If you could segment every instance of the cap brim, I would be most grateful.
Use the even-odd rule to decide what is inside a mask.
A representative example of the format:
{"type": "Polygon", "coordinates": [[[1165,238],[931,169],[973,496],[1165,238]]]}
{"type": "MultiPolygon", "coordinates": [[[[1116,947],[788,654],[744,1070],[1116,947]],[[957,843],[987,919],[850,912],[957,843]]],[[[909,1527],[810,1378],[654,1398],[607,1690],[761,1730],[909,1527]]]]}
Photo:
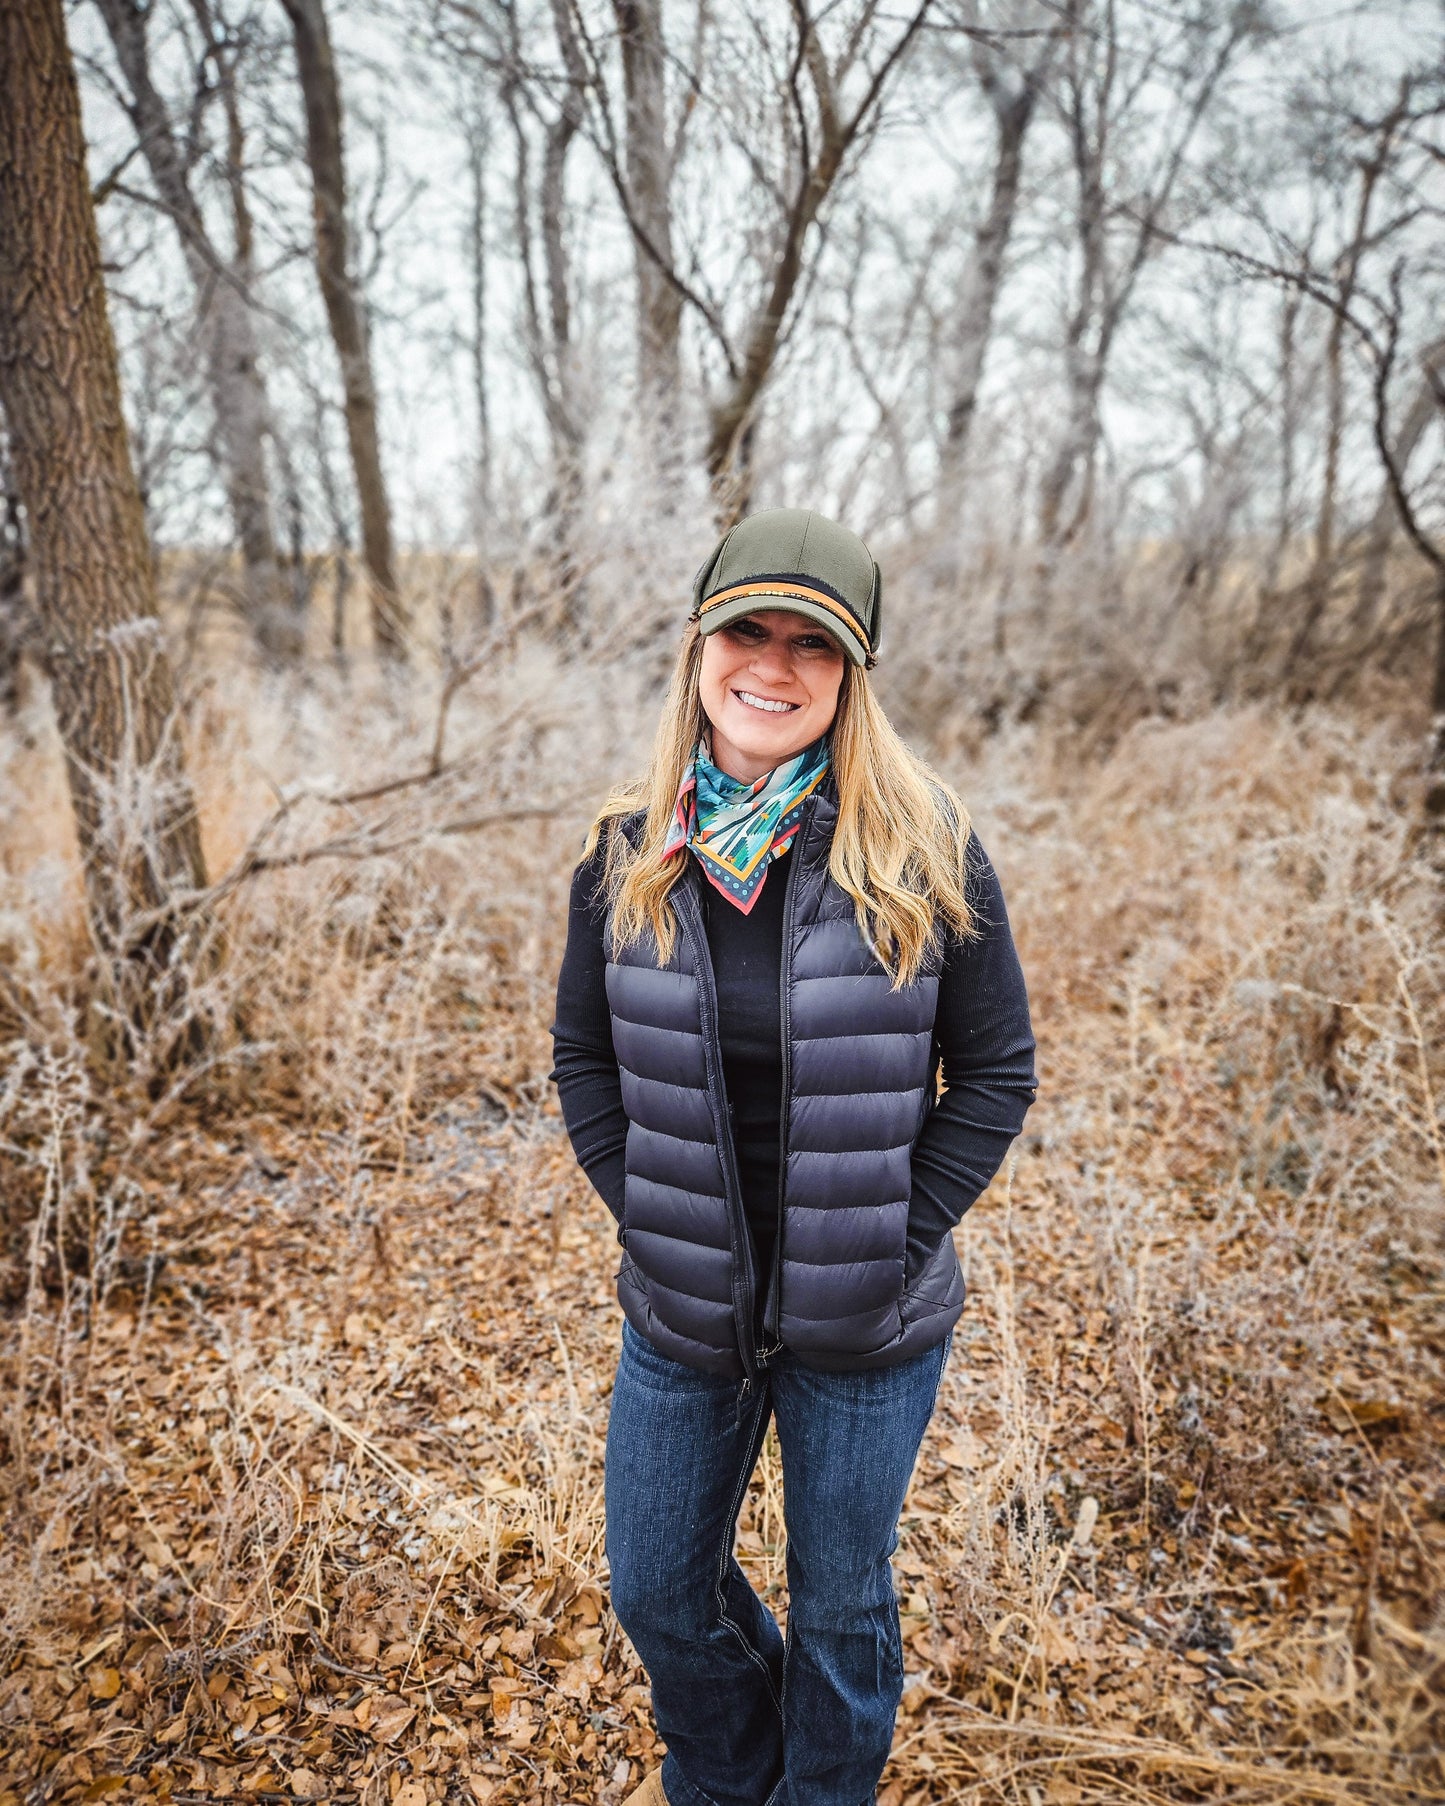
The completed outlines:
{"type": "Polygon", "coordinates": [[[745,615],[768,611],[789,611],[808,617],[826,630],[841,646],[845,654],[860,666],[866,666],[867,654],[860,638],[820,604],[795,595],[780,593],[775,596],[766,594],[735,597],[707,609],[699,618],[699,632],[706,635],[745,615]]]}

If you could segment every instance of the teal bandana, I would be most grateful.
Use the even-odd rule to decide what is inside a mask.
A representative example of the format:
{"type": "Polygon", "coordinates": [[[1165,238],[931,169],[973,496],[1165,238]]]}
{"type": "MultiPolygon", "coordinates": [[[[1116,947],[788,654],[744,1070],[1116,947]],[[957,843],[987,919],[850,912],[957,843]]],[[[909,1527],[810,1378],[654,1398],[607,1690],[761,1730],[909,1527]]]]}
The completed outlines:
{"type": "Polygon", "coordinates": [[[820,784],[831,762],[827,734],[750,784],[734,779],[712,762],[704,733],[677,793],[673,824],[663,850],[664,856],[690,845],[710,883],[747,915],[762,888],[770,862],[787,849],[801,822],[803,802],[820,784]]]}

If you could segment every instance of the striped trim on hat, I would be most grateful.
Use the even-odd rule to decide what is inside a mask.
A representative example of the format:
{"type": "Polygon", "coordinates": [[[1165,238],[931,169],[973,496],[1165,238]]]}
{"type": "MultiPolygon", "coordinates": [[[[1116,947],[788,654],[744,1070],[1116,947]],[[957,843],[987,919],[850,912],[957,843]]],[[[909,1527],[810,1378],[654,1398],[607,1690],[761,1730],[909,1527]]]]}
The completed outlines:
{"type": "Polygon", "coordinates": [[[792,597],[819,605],[846,625],[867,654],[872,650],[867,634],[853,613],[833,596],[822,590],[787,578],[739,583],[717,592],[701,603],[698,610],[698,619],[721,603],[745,596],[792,597]]]}

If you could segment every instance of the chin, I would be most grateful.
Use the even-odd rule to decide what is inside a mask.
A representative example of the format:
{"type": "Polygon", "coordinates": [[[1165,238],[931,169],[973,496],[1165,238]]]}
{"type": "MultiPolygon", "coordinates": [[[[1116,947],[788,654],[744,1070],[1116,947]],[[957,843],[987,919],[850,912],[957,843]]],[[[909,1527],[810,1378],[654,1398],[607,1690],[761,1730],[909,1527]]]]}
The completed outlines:
{"type": "Polygon", "coordinates": [[[796,742],[798,750],[809,741],[799,738],[800,731],[791,719],[786,725],[754,727],[750,724],[746,728],[732,732],[731,737],[736,745],[754,747],[761,752],[792,746],[796,742]]]}

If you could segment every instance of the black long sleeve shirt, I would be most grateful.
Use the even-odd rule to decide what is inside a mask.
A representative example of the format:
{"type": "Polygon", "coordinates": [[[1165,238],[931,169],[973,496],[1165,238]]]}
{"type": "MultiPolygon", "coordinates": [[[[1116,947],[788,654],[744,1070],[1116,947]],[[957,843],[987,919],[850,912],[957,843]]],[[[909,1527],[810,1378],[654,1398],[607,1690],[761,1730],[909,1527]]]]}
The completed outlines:
{"type": "MultiPolygon", "coordinates": [[[[907,1235],[907,1271],[912,1276],[993,1179],[1035,1095],[1034,1044],[1024,981],[996,874],[975,836],[969,846],[969,898],[980,933],[976,940],[946,940],[935,1026],[944,1089],[913,1146],[907,1235]]],[[[719,1038],[745,1208],[761,1272],[771,1259],[779,1201],[779,1135],[782,1098],[781,998],[782,910],[789,852],[775,862],[747,916],[703,882],[704,913],[717,986],[719,1038]]],[[[576,1157],[615,1218],[622,1219],[627,1126],[605,989],[601,842],[590,859],[579,863],[572,880],[567,941],[556,993],[553,1079],[576,1157]]]]}

